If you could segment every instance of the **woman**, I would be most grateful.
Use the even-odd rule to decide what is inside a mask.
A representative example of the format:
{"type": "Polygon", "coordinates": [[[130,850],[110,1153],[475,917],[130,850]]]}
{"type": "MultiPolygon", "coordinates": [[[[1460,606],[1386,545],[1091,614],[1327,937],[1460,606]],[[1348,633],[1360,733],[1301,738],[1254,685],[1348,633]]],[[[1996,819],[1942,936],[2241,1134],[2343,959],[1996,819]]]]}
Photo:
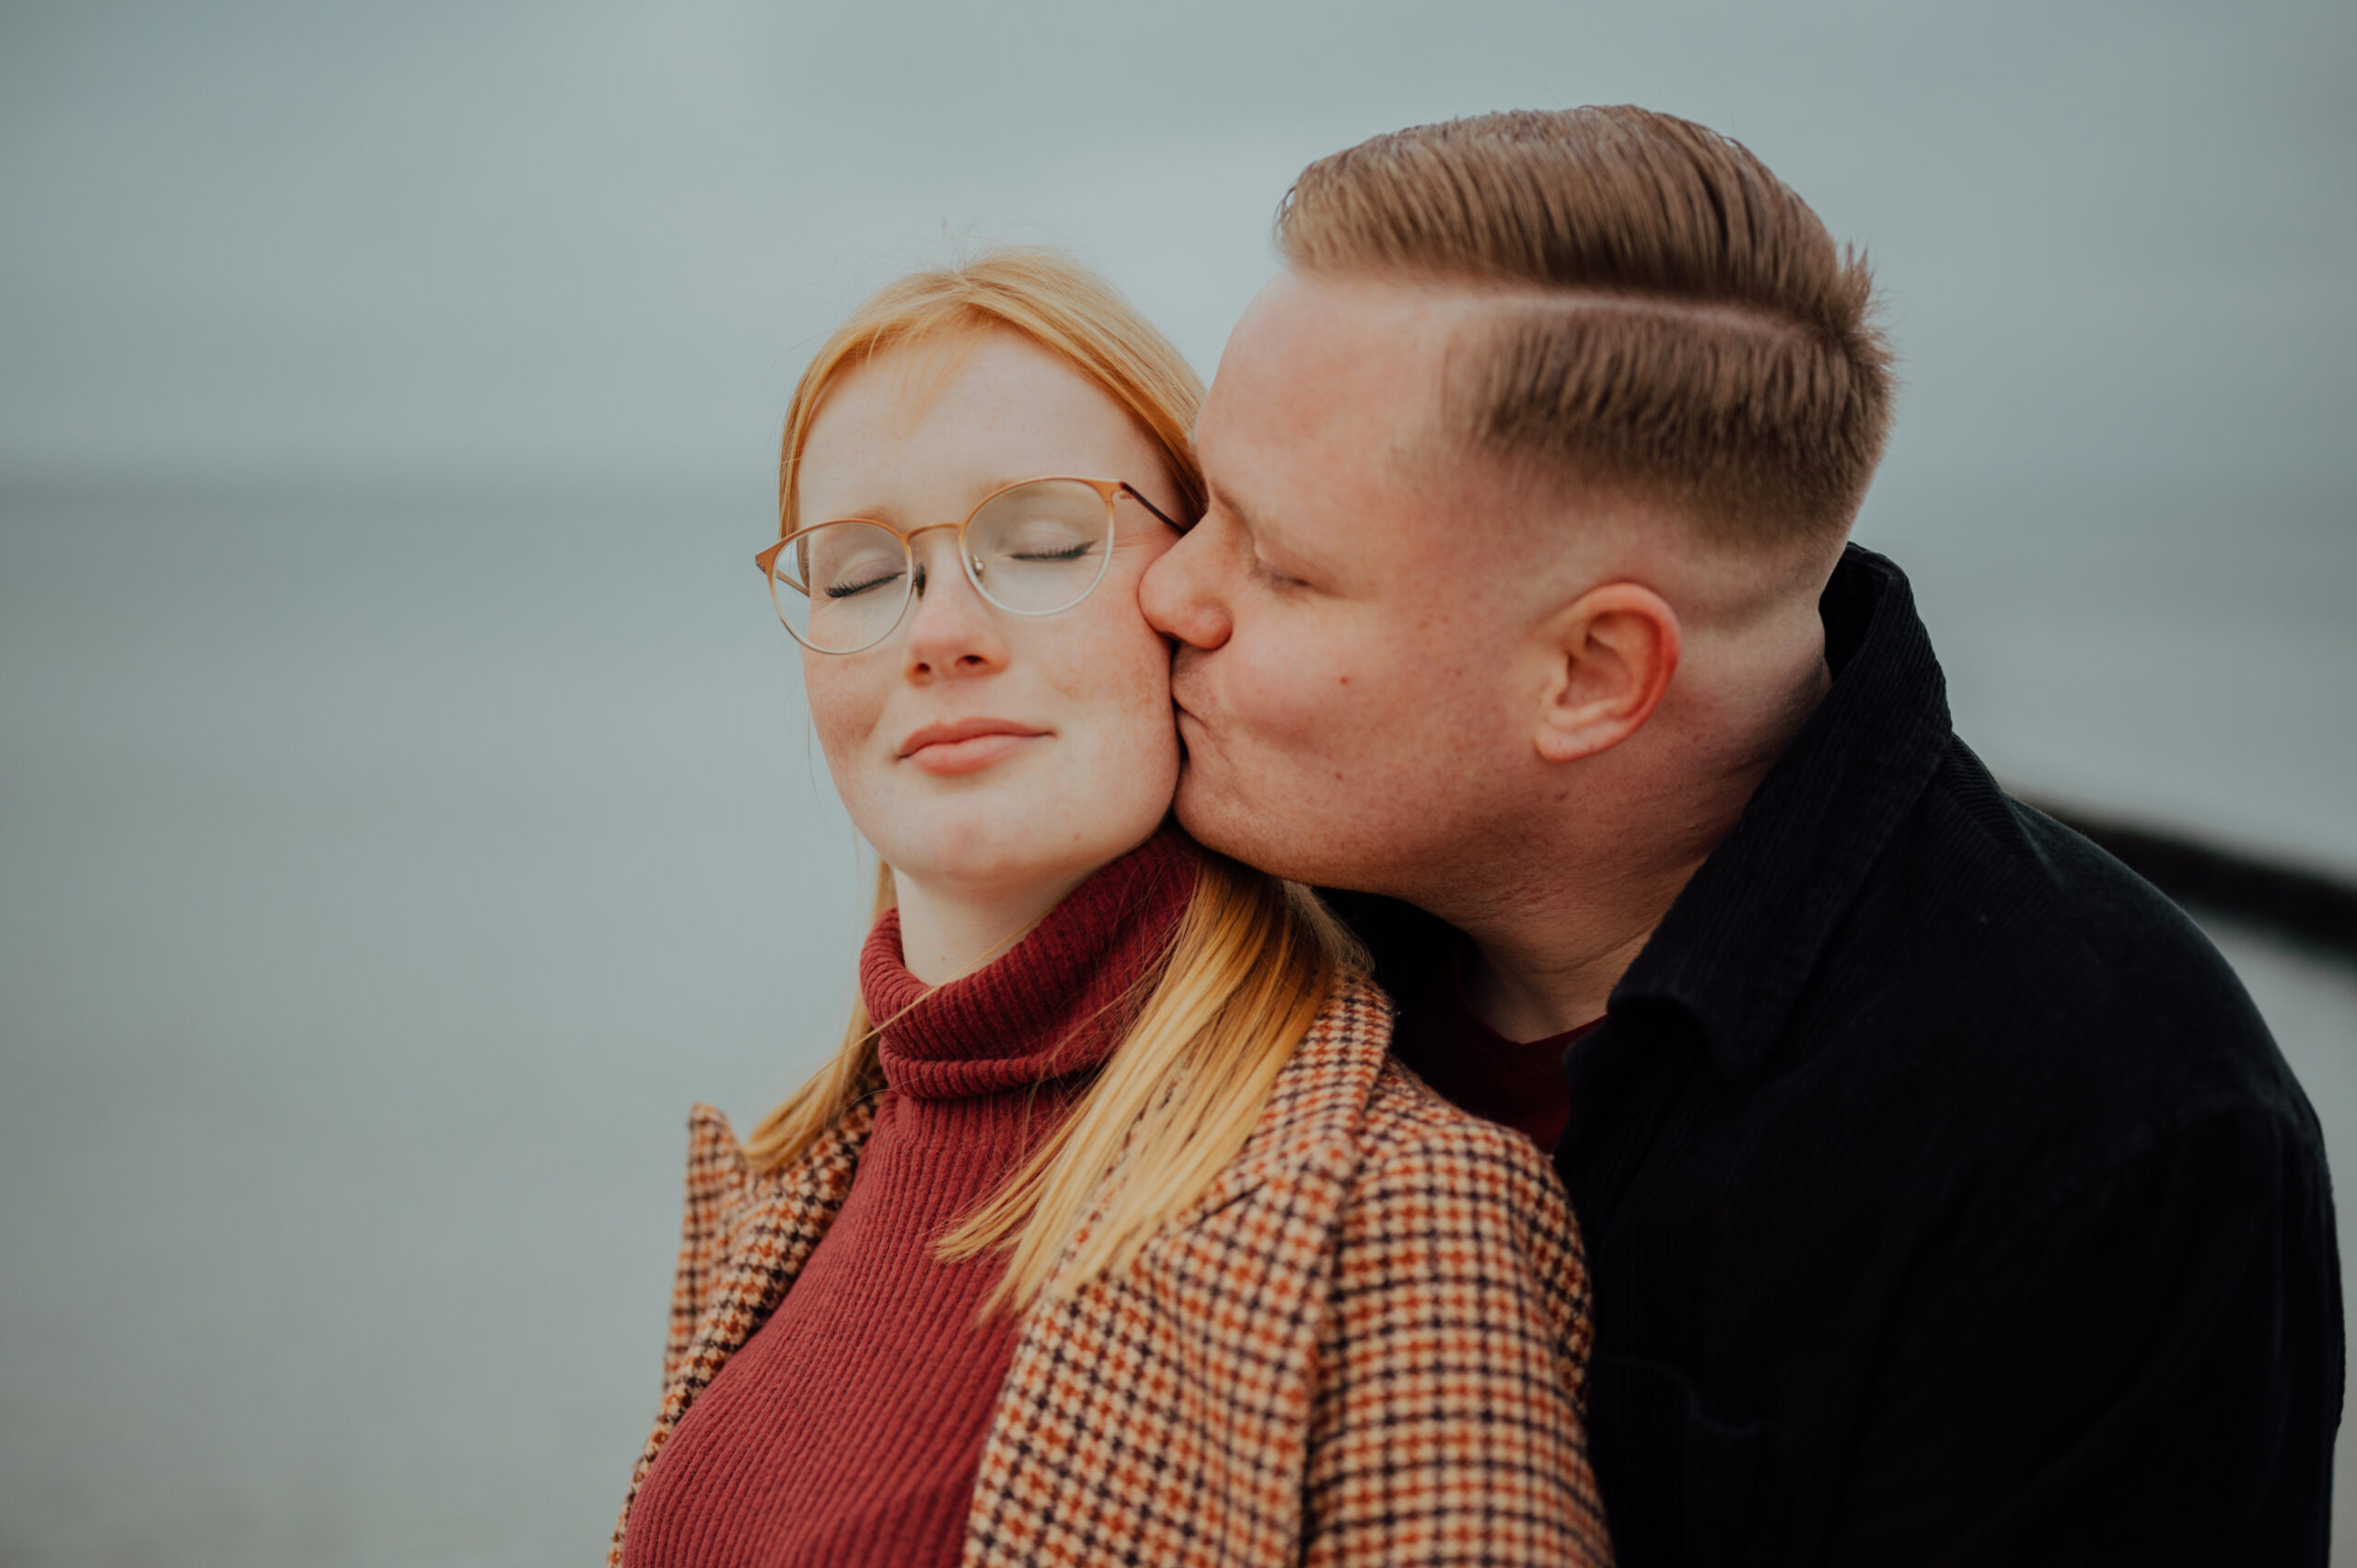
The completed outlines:
{"type": "Polygon", "coordinates": [[[901,281],[869,301],[819,351],[788,411],[781,467],[782,540],[761,558],[802,661],[813,720],[841,798],[885,865],[855,1011],[839,1055],[739,1146],[718,1111],[697,1109],[663,1410],[633,1480],[610,1561],[619,1564],[1602,1562],[1608,1555],[1577,1411],[1587,1325],[1579,1246],[1553,1173],[1528,1141],[1449,1109],[1387,1059],[1388,1008],[1357,970],[1350,942],[1306,894],[1201,851],[1166,823],[1181,761],[1167,696],[1167,650],[1136,609],[1136,580],[1203,501],[1187,440],[1201,387],[1171,345],[1097,279],[1051,252],[1014,250],[901,281]]]}

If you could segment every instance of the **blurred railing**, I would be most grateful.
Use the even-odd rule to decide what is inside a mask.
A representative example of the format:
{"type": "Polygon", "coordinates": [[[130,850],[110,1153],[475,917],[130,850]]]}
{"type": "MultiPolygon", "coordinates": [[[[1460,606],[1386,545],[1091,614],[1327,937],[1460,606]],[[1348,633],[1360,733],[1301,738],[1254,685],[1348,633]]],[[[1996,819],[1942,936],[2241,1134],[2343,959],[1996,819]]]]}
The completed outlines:
{"type": "Polygon", "coordinates": [[[2180,903],[2268,928],[2282,935],[2357,960],[2357,885],[2323,873],[2156,829],[2104,819],[2082,809],[2025,796],[2029,803],[2087,837],[2180,903]]]}

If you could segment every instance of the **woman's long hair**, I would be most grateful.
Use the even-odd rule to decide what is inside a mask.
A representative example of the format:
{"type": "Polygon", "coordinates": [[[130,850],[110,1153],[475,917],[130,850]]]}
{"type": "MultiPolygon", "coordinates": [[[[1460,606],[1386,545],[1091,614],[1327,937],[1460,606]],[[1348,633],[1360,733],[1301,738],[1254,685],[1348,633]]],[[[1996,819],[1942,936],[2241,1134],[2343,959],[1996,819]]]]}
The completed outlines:
{"type": "MultiPolygon", "coordinates": [[[[1167,953],[1132,993],[1136,1010],[1121,1040],[1062,1124],[1003,1187],[939,1240],[940,1255],[955,1260],[1003,1249],[1009,1258],[991,1308],[1017,1308],[1073,1291],[1127,1264],[1155,1229],[1184,1212],[1244,1146],[1279,1071],[1344,976],[1362,965],[1354,941],[1306,890],[1203,851],[1199,878],[1167,953]],[[1064,1257],[1086,1218],[1086,1234],[1064,1257]]],[[[1046,348],[1120,403],[1158,447],[1188,517],[1201,515],[1205,489],[1190,442],[1202,384],[1173,345],[1101,279],[1057,251],[1013,247],[901,279],[870,298],[822,345],[798,384],[785,419],[780,470],[781,533],[795,527],[803,447],[826,395],[841,375],[895,347],[1001,330],[1016,331],[1046,348]]],[[[745,1149],[756,1170],[771,1174],[790,1165],[855,1106],[884,1089],[877,1025],[856,1002],[842,1046],[828,1064],[757,1126],[745,1149]]],[[[889,866],[879,866],[876,913],[890,908],[894,889],[889,866]]]]}

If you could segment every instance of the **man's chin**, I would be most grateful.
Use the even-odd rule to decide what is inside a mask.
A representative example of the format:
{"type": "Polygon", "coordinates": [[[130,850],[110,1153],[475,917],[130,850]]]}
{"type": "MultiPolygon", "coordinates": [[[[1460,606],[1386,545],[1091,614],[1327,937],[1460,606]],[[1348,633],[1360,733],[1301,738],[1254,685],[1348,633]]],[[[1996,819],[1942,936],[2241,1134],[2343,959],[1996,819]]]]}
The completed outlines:
{"type": "Polygon", "coordinates": [[[1182,763],[1172,807],[1179,826],[1200,844],[1233,858],[1242,858],[1231,845],[1235,842],[1234,825],[1238,813],[1231,809],[1231,803],[1215,784],[1206,780],[1202,767],[1190,754],[1182,763]]]}
{"type": "Polygon", "coordinates": [[[1275,876],[1301,879],[1295,866],[1299,859],[1290,848],[1271,814],[1257,808],[1233,789],[1225,788],[1190,757],[1182,768],[1173,807],[1178,823],[1198,843],[1227,857],[1275,876]]]}

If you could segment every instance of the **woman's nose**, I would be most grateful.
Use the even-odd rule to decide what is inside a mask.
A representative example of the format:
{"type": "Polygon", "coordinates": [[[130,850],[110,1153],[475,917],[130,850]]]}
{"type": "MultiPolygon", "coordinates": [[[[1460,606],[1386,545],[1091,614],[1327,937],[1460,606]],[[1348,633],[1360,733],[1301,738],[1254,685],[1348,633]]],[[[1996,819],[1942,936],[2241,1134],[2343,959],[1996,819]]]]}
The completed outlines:
{"type": "Polygon", "coordinates": [[[953,676],[988,673],[1004,668],[1009,653],[1000,619],[978,595],[959,564],[956,532],[946,530],[914,540],[918,570],[903,654],[904,673],[910,679],[921,681],[953,676]]]}

